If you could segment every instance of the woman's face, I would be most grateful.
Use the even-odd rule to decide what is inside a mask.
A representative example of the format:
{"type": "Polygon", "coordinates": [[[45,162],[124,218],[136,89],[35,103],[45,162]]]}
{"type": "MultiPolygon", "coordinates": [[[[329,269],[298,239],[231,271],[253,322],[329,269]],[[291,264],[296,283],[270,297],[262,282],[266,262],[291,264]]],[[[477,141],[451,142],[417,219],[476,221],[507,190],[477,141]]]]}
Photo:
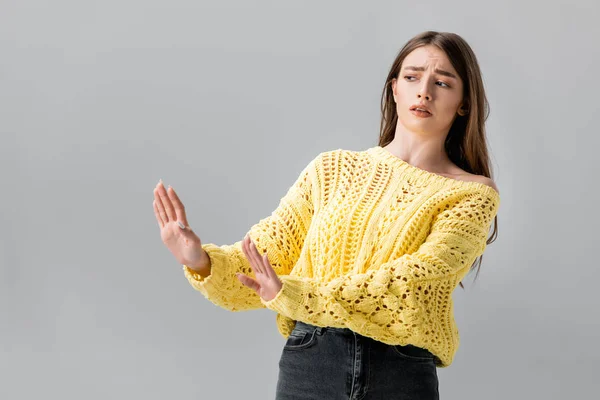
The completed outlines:
{"type": "Polygon", "coordinates": [[[403,61],[399,75],[391,82],[398,115],[398,129],[404,129],[418,134],[437,135],[446,135],[459,112],[462,116],[466,113],[458,108],[462,107],[463,93],[463,83],[444,52],[435,46],[427,45],[413,50],[403,61]],[[418,115],[410,109],[416,104],[421,104],[429,109],[430,114],[418,115]]]}

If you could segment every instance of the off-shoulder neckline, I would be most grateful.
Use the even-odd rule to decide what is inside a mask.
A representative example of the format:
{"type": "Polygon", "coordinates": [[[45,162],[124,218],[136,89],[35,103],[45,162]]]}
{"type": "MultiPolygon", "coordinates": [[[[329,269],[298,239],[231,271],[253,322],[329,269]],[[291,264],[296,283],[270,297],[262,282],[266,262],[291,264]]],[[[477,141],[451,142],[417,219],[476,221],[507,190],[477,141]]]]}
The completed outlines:
{"type": "Polygon", "coordinates": [[[465,186],[465,187],[469,186],[480,189],[483,192],[499,199],[500,195],[499,192],[489,185],[475,181],[465,181],[448,177],[422,169],[411,164],[396,156],[386,149],[380,146],[375,146],[368,149],[367,152],[375,157],[375,158],[386,161],[409,172],[418,179],[429,179],[441,183],[451,183],[455,185],[465,186]]]}

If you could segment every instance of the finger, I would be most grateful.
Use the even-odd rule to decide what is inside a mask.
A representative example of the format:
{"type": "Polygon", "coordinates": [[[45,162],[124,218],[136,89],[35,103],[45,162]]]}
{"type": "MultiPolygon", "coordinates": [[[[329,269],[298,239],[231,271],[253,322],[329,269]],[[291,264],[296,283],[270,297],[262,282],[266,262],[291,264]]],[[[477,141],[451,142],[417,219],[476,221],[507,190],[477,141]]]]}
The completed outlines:
{"type": "Polygon", "coordinates": [[[186,230],[186,229],[191,232],[192,231],[191,227],[187,226],[182,222],[181,221],[177,221],[177,224],[181,230],[186,230]]]}
{"type": "Polygon", "coordinates": [[[166,192],[166,190],[161,180],[158,185],[158,192],[166,212],[166,214],[168,218],[168,222],[177,220],[176,219],[176,215],[172,204],[166,192]]]}
{"type": "Polygon", "coordinates": [[[168,195],[173,205],[177,220],[182,222],[185,226],[189,225],[186,217],[185,208],[175,191],[170,185],[167,191],[168,195]]]}
{"type": "Polygon", "coordinates": [[[242,249],[246,258],[248,259],[251,268],[255,274],[256,276],[256,270],[254,266],[254,262],[250,254],[249,248],[248,245],[249,244],[247,235],[246,235],[242,241],[242,249]]]}
{"type": "Polygon", "coordinates": [[[248,234],[249,241],[250,243],[249,248],[251,256],[252,256],[257,269],[260,273],[265,273],[264,268],[262,264],[262,258],[258,250],[255,245],[251,239],[248,234]]]}
{"type": "Polygon", "coordinates": [[[155,216],[161,229],[163,228],[164,224],[158,210],[158,208],[156,204],[156,200],[153,200],[153,205],[155,216]]]}
{"type": "Polygon", "coordinates": [[[267,255],[266,250],[264,253],[260,253],[260,252],[256,246],[255,244],[254,246],[256,253],[257,258],[259,259],[262,271],[265,275],[269,276],[269,269],[272,269],[266,257],[267,255]]]}
{"type": "Polygon", "coordinates": [[[262,273],[262,269],[260,265],[261,262],[259,258],[257,258],[254,250],[252,249],[250,236],[246,235],[244,239],[245,254],[249,261],[252,269],[255,274],[255,276],[262,273]]]}
{"type": "Polygon", "coordinates": [[[243,274],[237,273],[236,275],[238,279],[241,283],[250,288],[258,292],[260,288],[260,284],[253,279],[243,274]]]}
{"type": "Polygon", "coordinates": [[[268,254],[265,252],[262,256],[263,265],[267,275],[270,279],[274,279],[277,275],[275,272],[268,259],[268,254]]]}
{"type": "Polygon", "coordinates": [[[156,205],[158,209],[159,214],[163,223],[163,225],[167,223],[168,222],[168,218],[163,205],[162,201],[158,192],[158,188],[154,188],[154,194],[156,205]]]}
{"type": "Polygon", "coordinates": [[[241,242],[242,251],[243,251],[245,256],[247,257],[248,255],[247,256],[246,241],[247,243],[246,238],[245,236],[241,242]]]}

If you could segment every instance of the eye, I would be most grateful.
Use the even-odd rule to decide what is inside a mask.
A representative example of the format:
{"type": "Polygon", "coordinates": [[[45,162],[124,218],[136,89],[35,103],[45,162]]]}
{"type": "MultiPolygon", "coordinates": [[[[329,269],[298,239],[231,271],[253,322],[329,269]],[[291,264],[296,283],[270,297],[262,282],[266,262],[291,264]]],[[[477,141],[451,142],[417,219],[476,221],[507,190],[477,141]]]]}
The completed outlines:
{"type": "MultiPolygon", "coordinates": [[[[437,81],[436,84],[442,84],[439,86],[450,88],[450,86],[444,82],[440,81],[437,81]]],[[[404,78],[409,81],[412,81],[408,78],[416,78],[413,76],[408,75],[404,76],[404,78]]]]}

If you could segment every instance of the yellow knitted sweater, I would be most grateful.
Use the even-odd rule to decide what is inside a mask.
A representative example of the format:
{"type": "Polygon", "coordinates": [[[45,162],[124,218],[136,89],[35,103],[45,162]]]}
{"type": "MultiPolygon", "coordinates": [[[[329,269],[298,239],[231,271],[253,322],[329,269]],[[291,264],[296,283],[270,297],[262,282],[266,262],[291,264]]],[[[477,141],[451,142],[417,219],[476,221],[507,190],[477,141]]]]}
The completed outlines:
{"type": "Polygon", "coordinates": [[[233,311],[267,308],[275,311],[278,330],[284,337],[288,337],[298,320],[318,326],[346,327],[360,334],[391,345],[410,344],[428,349],[435,355],[438,368],[451,365],[459,344],[459,336],[453,313],[452,293],[477,258],[484,252],[489,229],[499,207],[499,193],[488,185],[449,178],[413,166],[379,146],[362,151],[337,149],[320,153],[307,165],[271,214],[250,228],[249,234],[260,253],[267,251],[269,261],[283,283],[282,289],[273,300],[265,301],[235,278],[236,271],[255,277],[241,247],[241,240],[231,245],[202,244],[212,262],[211,274],[205,279],[183,264],[184,273],[191,285],[217,306],[233,311]]]}

